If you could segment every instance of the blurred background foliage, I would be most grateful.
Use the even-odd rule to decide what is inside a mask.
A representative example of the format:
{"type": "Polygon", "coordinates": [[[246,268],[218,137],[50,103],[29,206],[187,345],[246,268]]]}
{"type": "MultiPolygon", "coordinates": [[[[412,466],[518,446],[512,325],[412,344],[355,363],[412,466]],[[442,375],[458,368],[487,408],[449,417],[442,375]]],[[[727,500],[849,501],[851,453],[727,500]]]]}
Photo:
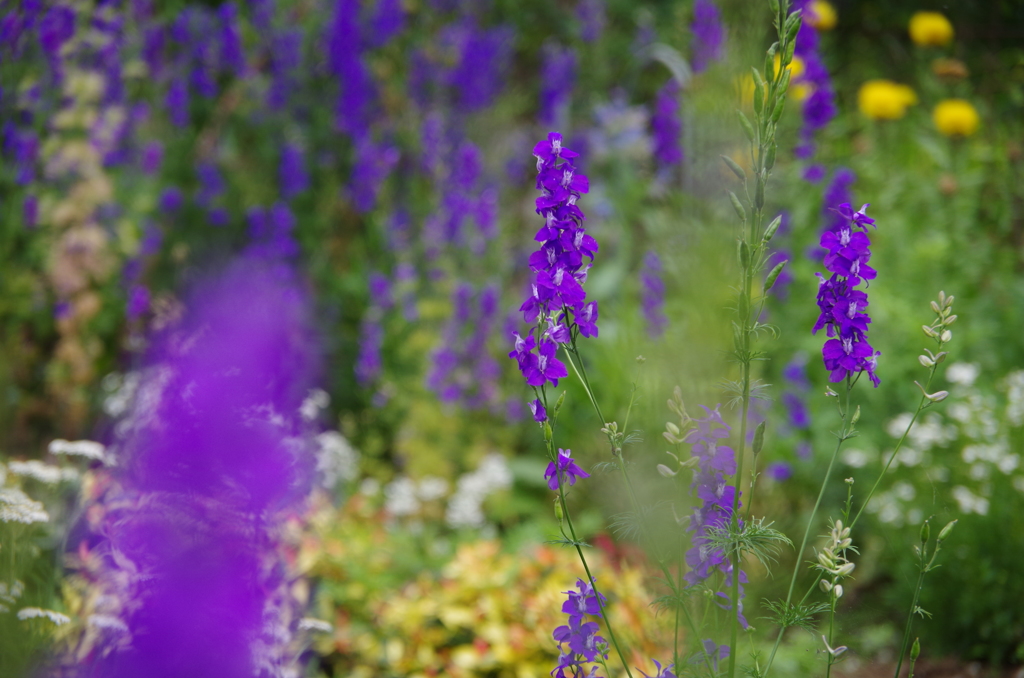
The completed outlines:
{"type": "MultiPolygon", "coordinates": [[[[592,183],[580,205],[601,248],[586,287],[600,305],[600,335],[582,346],[604,412],[618,421],[635,398],[631,424],[645,438],[627,450],[651,505],[669,498],[655,465],[666,460],[660,433],[671,414],[663,404],[677,384],[690,408],[727,401],[719,386],[735,367],[726,361],[736,218],[726,194],[737,187],[720,154],[744,164],[745,139],[733,111],[748,107],[748,66],[761,63],[770,31],[767,3],[725,0],[716,5],[725,31],[717,53],[700,57],[691,1],[452,1],[68,2],[4,2],[0,67],[3,160],[0,177],[0,450],[7,461],[0,486],[44,502],[46,521],[2,523],[0,654],[18,670],[53,638],[13,616],[24,604],[74,612],[85,604],[60,584],[100,463],[43,481],[19,464],[42,459],[55,468],[54,438],[112,440],[150,333],[173,323],[190,282],[243,249],[272,248],[300,265],[317,300],[326,365],[319,425],[336,474],[296,525],[293,568],[310,578],[312,609],[334,629],[310,642],[311,671],[332,675],[544,675],[558,654],[550,637],[561,595],[576,579],[568,554],[537,545],[557,532],[537,432],[510,351],[535,231],[532,148],[551,128],[562,131],[592,183]],[[659,97],[675,78],[679,122],[682,160],[668,163],[658,149],[659,97]]],[[[836,1],[834,26],[819,25],[817,50],[834,92],[835,116],[813,133],[811,154],[794,151],[807,141],[804,101],[798,76],[780,132],[781,149],[767,200],[785,219],[776,243],[789,264],[765,312],[780,336],[761,342],[769,357],[760,371],[773,399],[757,412],[769,425],[754,510],[794,535],[812,506],[837,421],[819,358],[822,336],[813,337],[820,235],[837,197],[871,206],[875,280],[868,291],[882,387],[855,393],[864,415],[840,473],[866,491],[895,444],[893,424],[916,400],[928,305],[940,289],[955,295],[958,320],[944,384],[951,396],[929,412],[883,482],[859,535],[862,559],[844,604],[843,631],[861,639],[861,657],[890,655],[914,579],[912,546],[922,520],[961,520],[941,569],[928,580],[921,605],[935,616],[917,625],[926,653],[1007,665],[1024,662],[1024,585],[1024,470],[1020,463],[1024,406],[1024,277],[1024,8],[1016,2],[964,2],[943,9],[955,33],[942,45],[915,45],[907,25],[924,4],[836,1]],[[882,78],[908,86],[913,94],[894,116],[880,116],[863,97],[863,83],[882,78]],[[939,101],[964,98],[980,118],[975,132],[948,135],[932,116],[939,101]]],[[[642,552],[604,527],[626,507],[616,478],[598,474],[572,494],[582,528],[608,561],[601,566],[625,622],[650,658],[663,621],[643,609],[656,588],[642,552]]],[[[608,454],[583,389],[568,378],[558,440],[590,470],[608,454]]],[[[781,578],[760,577],[747,600],[778,597],[781,578]]],[[[838,482],[826,499],[833,516],[846,495],[838,482]]]]}

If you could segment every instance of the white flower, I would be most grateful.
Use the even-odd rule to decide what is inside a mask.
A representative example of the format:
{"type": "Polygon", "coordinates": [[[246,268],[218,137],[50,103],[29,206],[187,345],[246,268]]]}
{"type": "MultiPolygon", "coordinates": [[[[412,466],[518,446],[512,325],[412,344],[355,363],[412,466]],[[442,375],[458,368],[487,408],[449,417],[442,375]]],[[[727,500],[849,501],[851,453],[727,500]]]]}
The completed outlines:
{"type": "Polygon", "coordinates": [[[62,439],[58,439],[51,442],[48,449],[51,454],[79,456],[95,460],[104,460],[105,454],[105,447],[101,444],[97,442],[87,440],[69,441],[62,439]]]}
{"type": "Polygon", "coordinates": [[[328,489],[333,489],[337,484],[339,480],[354,480],[358,475],[359,454],[342,434],[336,431],[326,431],[316,436],[318,447],[316,454],[317,464],[317,471],[320,475],[322,486],[328,489]]]}
{"type": "Polygon", "coordinates": [[[908,426],[913,418],[913,413],[905,412],[892,419],[887,425],[886,430],[890,436],[897,439],[902,437],[908,426]]]}
{"type": "Polygon", "coordinates": [[[976,513],[982,515],[986,515],[989,508],[989,500],[983,497],[979,497],[975,495],[967,488],[963,486],[955,486],[952,490],[952,495],[957,502],[961,511],[965,513],[976,513]]]}
{"type": "Polygon", "coordinates": [[[861,468],[867,465],[871,459],[871,455],[867,452],[858,448],[851,448],[843,452],[842,459],[845,464],[854,468],[861,468]]]}
{"type": "Polygon", "coordinates": [[[453,527],[483,527],[485,520],[482,510],[482,504],[486,496],[498,490],[508,488],[512,483],[512,474],[504,457],[499,454],[489,454],[481,463],[477,470],[463,475],[458,479],[456,489],[449,501],[446,511],[446,522],[453,527]]]}
{"type": "Polygon", "coordinates": [[[443,478],[435,476],[427,476],[419,480],[418,491],[418,496],[423,501],[430,501],[442,498],[447,494],[449,487],[448,481],[443,478]]]}
{"type": "Polygon", "coordinates": [[[301,417],[308,422],[314,421],[317,417],[320,411],[326,408],[330,403],[330,398],[326,391],[319,389],[313,389],[302,403],[299,410],[301,417]]]}
{"type": "Polygon", "coordinates": [[[27,524],[47,522],[51,519],[44,509],[43,504],[28,497],[24,492],[17,488],[0,488],[0,522],[17,522],[27,524]]]}
{"type": "Polygon", "coordinates": [[[333,626],[327,622],[315,618],[305,617],[300,620],[298,624],[298,629],[301,631],[305,630],[329,633],[333,631],[333,626]]]}
{"type": "Polygon", "coordinates": [[[91,614],[87,619],[87,623],[92,626],[102,629],[111,629],[124,632],[129,630],[126,624],[119,618],[111,615],[101,614],[91,614]]]}
{"type": "Polygon", "coordinates": [[[945,376],[949,382],[966,387],[970,387],[975,381],[980,373],[980,365],[973,363],[968,363],[958,362],[949,366],[946,371],[945,376]]]}
{"type": "Polygon", "coordinates": [[[78,472],[72,468],[64,468],[46,464],[38,460],[30,460],[25,462],[13,461],[9,462],[9,469],[11,473],[24,477],[29,477],[49,485],[56,485],[63,481],[70,482],[78,479],[78,472]]]}
{"type": "Polygon", "coordinates": [[[26,607],[18,611],[17,616],[19,620],[25,620],[35,618],[45,618],[58,626],[70,623],[70,619],[67,615],[51,610],[34,607],[26,607]]]}
{"type": "Polygon", "coordinates": [[[420,503],[416,496],[416,482],[406,476],[400,476],[384,487],[386,510],[394,516],[410,515],[419,511],[420,503]]]}

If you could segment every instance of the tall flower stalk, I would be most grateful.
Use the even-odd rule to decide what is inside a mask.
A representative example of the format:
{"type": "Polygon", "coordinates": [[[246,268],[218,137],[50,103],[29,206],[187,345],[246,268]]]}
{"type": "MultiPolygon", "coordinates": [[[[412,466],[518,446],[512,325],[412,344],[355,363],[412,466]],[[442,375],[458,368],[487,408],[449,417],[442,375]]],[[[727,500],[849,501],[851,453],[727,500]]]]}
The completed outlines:
{"type": "MultiPolygon", "coordinates": [[[[736,311],[733,358],[740,364],[740,378],[728,386],[741,407],[739,445],[736,456],[735,487],[728,531],[733,544],[725,550],[730,554],[732,570],[738,573],[745,553],[751,551],[753,545],[742,535],[745,529],[739,514],[741,492],[748,441],[748,425],[752,398],[759,397],[762,386],[753,380],[752,363],[762,357],[755,347],[756,336],[768,328],[759,321],[767,295],[782,272],[785,262],[780,263],[772,269],[755,295],[754,285],[771,254],[768,245],[781,223],[781,216],[766,224],[765,201],[766,186],[777,155],[776,129],[785,107],[797,34],[801,25],[800,11],[789,13],[789,0],[770,0],[778,39],[768,50],[763,70],[754,69],[753,122],[740,112],[740,121],[750,144],[750,163],[754,177],[748,177],[746,171],[729,158],[722,157],[743,185],[744,200],[730,192],[732,203],[741,222],[738,238],[740,273],[736,311]]],[[[733,612],[730,616],[730,651],[726,676],[735,677],[738,634],[742,621],[740,611],[741,589],[739,576],[731,577],[729,596],[733,612]]],[[[761,422],[751,441],[752,451],[756,458],[764,439],[765,422],[761,422]]],[[[750,507],[752,498],[747,496],[747,502],[750,507]]]]}

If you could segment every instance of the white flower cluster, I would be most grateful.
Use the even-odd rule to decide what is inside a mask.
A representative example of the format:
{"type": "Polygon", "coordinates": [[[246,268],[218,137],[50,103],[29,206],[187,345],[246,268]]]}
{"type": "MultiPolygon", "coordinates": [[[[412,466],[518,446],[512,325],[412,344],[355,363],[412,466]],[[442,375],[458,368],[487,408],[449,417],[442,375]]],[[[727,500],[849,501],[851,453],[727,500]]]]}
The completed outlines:
{"type": "Polygon", "coordinates": [[[5,582],[0,582],[0,613],[6,613],[10,611],[9,605],[13,605],[24,591],[24,583],[19,580],[15,580],[10,586],[5,582]]]}
{"type": "Polygon", "coordinates": [[[511,486],[513,477],[505,458],[499,454],[491,454],[485,457],[476,471],[465,474],[458,479],[456,489],[449,501],[446,512],[446,522],[453,527],[482,527],[485,522],[482,505],[486,497],[494,492],[511,486]]]}
{"type": "Polygon", "coordinates": [[[25,620],[37,618],[44,618],[58,626],[70,623],[70,618],[66,615],[52,610],[35,607],[26,607],[18,611],[17,616],[18,620],[25,620]]]}
{"type": "Polygon", "coordinates": [[[49,444],[48,451],[52,454],[56,455],[79,456],[91,460],[106,461],[105,448],[101,443],[87,440],[71,441],[61,439],[56,439],[49,444]]]}
{"type": "Polygon", "coordinates": [[[317,435],[316,468],[320,484],[327,489],[334,489],[340,480],[350,481],[358,477],[360,455],[343,435],[336,431],[326,431],[317,435]]]}
{"type": "Polygon", "coordinates": [[[62,482],[73,482],[79,479],[79,472],[75,469],[46,464],[38,460],[20,461],[9,461],[8,468],[11,473],[18,476],[31,478],[48,485],[56,485],[62,482]]]}
{"type": "Polygon", "coordinates": [[[14,522],[28,524],[48,522],[50,518],[42,503],[29,498],[20,488],[0,488],[0,522],[14,522]]]}

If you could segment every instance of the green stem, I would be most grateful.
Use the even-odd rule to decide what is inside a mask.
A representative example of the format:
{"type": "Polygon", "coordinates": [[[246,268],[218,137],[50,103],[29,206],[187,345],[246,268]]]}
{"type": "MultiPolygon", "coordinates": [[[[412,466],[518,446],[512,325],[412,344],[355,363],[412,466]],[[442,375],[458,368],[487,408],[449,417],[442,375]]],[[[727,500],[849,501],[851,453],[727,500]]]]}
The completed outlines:
{"type": "MultiPolygon", "coordinates": [[[[807,523],[800,547],[796,554],[796,559],[784,608],[789,609],[802,563],[803,554],[806,548],[811,532],[814,527],[815,518],[823,499],[834,466],[843,442],[848,438],[850,432],[847,427],[847,418],[849,414],[850,395],[852,390],[852,383],[848,374],[844,405],[840,410],[842,421],[836,445],[828,466],[817,498],[807,523]]],[[[771,667],[785,633],[786,627],[781,627],[774,643],[763,675],[766,676],[771,667]]]]}
{"type": "Polygon", "coordinates": [[[924,561],[924,550],[925,546],[923,544],[922,549],[919,576],[915,590],[906,625],[900,653],[895,672],[893,678],[899,678],[903,660],[906,655],[912,627],[913,619],[923,585],[924,576],[927,570],[924,561]]]}

